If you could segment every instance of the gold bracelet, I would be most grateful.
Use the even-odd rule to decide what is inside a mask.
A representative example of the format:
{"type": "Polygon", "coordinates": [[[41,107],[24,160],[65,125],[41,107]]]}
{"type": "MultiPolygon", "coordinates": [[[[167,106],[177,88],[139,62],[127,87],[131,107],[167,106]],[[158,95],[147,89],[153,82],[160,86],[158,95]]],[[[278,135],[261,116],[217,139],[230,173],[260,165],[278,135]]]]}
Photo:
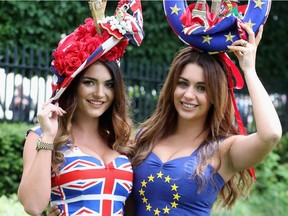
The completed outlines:
{"type": "Polygon", "coordinates": [[[47,150],[53,150],[54,148],[54,147],[53,143],[47,143],[42,141],[42,139],[38,139],[36,147],[37,152],[38,151],[42,149],[47,150]]]}

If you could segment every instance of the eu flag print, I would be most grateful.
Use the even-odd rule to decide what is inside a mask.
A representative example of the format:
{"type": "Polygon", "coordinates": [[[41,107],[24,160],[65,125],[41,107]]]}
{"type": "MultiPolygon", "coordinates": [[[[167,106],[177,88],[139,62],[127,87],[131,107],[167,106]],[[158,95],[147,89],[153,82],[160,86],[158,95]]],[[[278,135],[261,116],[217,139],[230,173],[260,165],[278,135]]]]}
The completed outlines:
{"type": "Polygon", "coordinates": [[[198,163],[197,149],[190,156],[177,158],[163,163],[158,156],[152,152],[145,158],[145,160],[134,168],[134,182],[133,193],[136,205],[136,216],[210,216],[212,207],[219,192],[225,183],[221,176],[217,172],[213,174],[215,170],[211,165],[208,165],[204,172],[205,178],[208,179],[212,178],[214,181],[207,181],[200,192],[199,190],[200,182],[198,177],[194,177],[193,175],[198,163]]]}
{"type": "Polygon", "coordinates": [[[61,216],[67,216],[82,215],[117,216],[125,214],[123,210],[125,201],[131,192],[133,179],[133,173],[131,164],[128,158],[121,154],[108,164],[104,164],[101,160],[85,154],[76,146],[69,149],[64,149],[65,161],[58,175],[52,175],[51,205],[58,205],[62,211],[61,216]]]}
{"type": "Polygon", "coordinates": [[[248,25],[256,34],[261,24],[265,23],[268,17],[270,11],[272,0],[248,0],[249,4],[240,5],[240,2],[247,2],[247,1],[231,0],[214,0],[210,1],[206,0],[199,0],[193,1],[188,7],[187,0],[163,0],[164,12],[169,24],[179,39],[185,43],[200,51],[215,53],[213,52],[223,52],[227,51],[227,45],[231,45],[235,41],[239,39],[247,39],[247,36],[241,24],[244,23],[248,25]],[[208,2],[211,6],[211,9],[208,4],[208,2]]]}

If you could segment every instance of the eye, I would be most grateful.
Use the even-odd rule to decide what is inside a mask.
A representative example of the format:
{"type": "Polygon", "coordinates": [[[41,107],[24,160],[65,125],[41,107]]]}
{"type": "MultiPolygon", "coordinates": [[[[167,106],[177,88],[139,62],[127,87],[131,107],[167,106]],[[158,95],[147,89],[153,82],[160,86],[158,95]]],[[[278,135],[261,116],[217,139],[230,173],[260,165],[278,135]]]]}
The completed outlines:
{"type": "Polygon", "coordinates": [[[94,85],[94,82],[90,80],[83,80],[82,82],[84,85],[89,86],[94,85]]]}
{"type": "Polygon", "coordinates": [[[197,90],[202,91],[200,92],[205,92],[206,89],[204,85],[199,85],[197,88],[197,90]]]}
{"type": "Polygon", "coordinates": [[[108,82],[104,85],[109,88],[113,88],[114,86],[114,82],[112,81],[108,82]]]}
{"type": "Polygon", "coordinates": [[[183,88],[187,87],[188,85],[188,83],[183,81],[178,81],[177,85],[183,88]]]}

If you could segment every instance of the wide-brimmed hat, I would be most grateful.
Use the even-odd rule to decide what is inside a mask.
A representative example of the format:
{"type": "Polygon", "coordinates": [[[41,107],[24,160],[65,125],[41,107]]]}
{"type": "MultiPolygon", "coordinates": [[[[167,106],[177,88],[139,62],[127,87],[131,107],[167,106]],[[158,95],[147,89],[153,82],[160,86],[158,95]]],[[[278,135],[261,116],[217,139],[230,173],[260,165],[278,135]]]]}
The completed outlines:
{"type": "Polygon", "coordinates": [[[105,17],[104,13],[106,2],[101,0],[90,0],[90,7],[94,19],[90,18],[85,19],[85,22],[60,41],[57,48],[52,52],[53,58],[50,69],[54,75],[52,82],[52,97],[54,101],[58,100],[62,94],[74,78],[81,72],[97,60],[106,61],[112,61],[119,60],[124,55],[125,49],[129,42],[139,46],[141,43],[144,36],[143,27],[143,22],[141,2],[140,0],[120,0],[113,16],[105,17]],[[129,8],[132,12],[132,16],[128,12],[129,8]]]}

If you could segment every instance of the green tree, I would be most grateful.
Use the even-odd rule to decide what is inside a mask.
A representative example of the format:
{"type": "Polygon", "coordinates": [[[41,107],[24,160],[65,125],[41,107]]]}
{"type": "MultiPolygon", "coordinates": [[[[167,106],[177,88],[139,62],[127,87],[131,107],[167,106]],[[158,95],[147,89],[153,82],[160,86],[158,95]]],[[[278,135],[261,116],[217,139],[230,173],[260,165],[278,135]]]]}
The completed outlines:
{"type": "Polygon", "coordinates": [[[87,2],[81,1],[38,1],[0,1],[0,14],[1,12],[0,21],[0,35],[1,47],[2,49],[5,42],[12,45],[16,42],[20,45],[25,45],[34,48],[50,48],[56,46],[62,34],[70,33],[78,25],[84,20],[85,15],[89,12],[89,8],[86,6],[87,2]]]}

